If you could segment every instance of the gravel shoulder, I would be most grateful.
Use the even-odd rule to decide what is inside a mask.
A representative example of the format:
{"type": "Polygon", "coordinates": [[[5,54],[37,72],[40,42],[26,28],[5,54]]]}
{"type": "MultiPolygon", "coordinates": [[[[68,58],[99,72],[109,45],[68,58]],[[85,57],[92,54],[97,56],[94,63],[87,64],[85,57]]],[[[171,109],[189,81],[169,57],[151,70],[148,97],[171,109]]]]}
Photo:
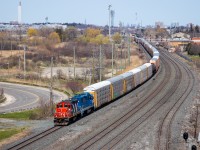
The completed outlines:
{"type": "MultiPolygon", "coordinates": [[[[192,72],[194,76],[195,84],[192,91],[183,104],[180,109],[177,113],[173,121],[172,127],[171,130],[172,135],[170,147],[175,150],[190,149],[191,149],[191,146],[194,145],[198,146],[199,149],[200,147],[200,145],[196,142],[198,141],[194,138],[194,134],[195,128],[194,129],[195,124],[194,124],[196,116],[196,111],[194,111],[196,105],[199,101],[200,99],[199,94],[200,96],[200,77],[198,72],[191,66],[187,64],[187,61],[180,57],[176,55],[173,55],[174,57],[178,59],[186,65],[188,66],[188,67],[192,72]],[[188,132],[189,134],[188,144],[187,142],[186,144],[182,136],[184,132],[188,132]]],[[[200,131],[198,130],[197,130],[197,135],[200,131]]],[[[196,124],[199,125],[200,125],[200,124],[196,124]]]]}

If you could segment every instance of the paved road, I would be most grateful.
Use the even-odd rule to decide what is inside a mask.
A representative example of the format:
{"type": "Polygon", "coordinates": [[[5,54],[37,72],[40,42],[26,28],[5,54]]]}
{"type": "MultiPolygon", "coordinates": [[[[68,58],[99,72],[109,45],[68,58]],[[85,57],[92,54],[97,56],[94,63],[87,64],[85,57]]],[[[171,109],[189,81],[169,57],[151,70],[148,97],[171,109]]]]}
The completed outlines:
{"type": "MultiPolygon", "coordinates": [[[[23,85],[14,84],[8,83],[4,83],[0,82],[0,88],[3,88],[6,96],[7,97],[7,101],[4,103],[0,104],[0,113],[5,113],[14,111],[18,111],[23,110],[35,108],[41,104],[41,100],[44,102],[48,102],[49,100],[49,89],[38,87],[23,85]]],[[[55,103],[63,99],[67,98],[67,95],[57,91],[53,91],[54,98],[53,98],[55,103]]]]}

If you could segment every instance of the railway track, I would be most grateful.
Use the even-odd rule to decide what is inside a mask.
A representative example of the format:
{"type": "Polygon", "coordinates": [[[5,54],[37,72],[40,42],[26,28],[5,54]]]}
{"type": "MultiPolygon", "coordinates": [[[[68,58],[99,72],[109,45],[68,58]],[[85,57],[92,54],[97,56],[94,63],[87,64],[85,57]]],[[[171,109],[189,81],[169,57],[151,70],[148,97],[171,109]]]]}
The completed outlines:
{"type": "MultiPolygon", "coordinates": [[[[162,83],[143,101],[136,106],[131,108],[131,110],[115,121],[109,126],[86,141],[75,148],[76,149],[90,149],[101,140],[107,136],[122,124],[129,120],[132,116],[147,105],[149,101],[151,101],[158,93],[162,91],[166,84],[170,79],[171,73],[170,69],[170,65],[165,58],[162,58],[163,64],[165,66],[166,72],[166,77],[162,83]]],[[[177,71],[176,76],[177,79],[170,90],[157,104],[152,107],[144,114],[134,122],[128,126],[114,137],[113,137],[100,147],[98,145],[98,149],[110,149],[114,148],[117,144],[125,138],[134,130],[139,126],[147,119],[155,113],[157,109],[166,103],[169,97],[173,95],[181,81],[177,78],[180,76],[180,70],[176,65],[175,67],[177,71]]]]}
{"type": "MultiPolygon", "coordinates": [[[[194,76],[188,68],[182,62],[178,61],[176,61],[176,63],[182,66],[186,72],[189,79],[187,88],[185,89],[183,93],[179,98],[174,104],[174,106],[169,109],[167,113],[163,119],[162,120],[160,124],[158,133],[157,137],[158,141],[155,148],[157,150],[166,150],[170,149],[171,137],[171,131],[170,131],[173,119],[174,119],[175,115],[180,108],[181,106],[185,101],[187,97],[188,97],[192,90],[194,85],[194,76]]],[[[170,57],[163,53],[163,55],[164,55],[170,59],[171,59],[170,57]]]]}
{"type": "MultiPolygon", "coordinates": [[[[161,84],[156,87],[153,92],[135,106],[130,106],[129,110],[119,118],[115,119],[111,124],[90,138],[85,140],[82,144],[76,146],[75,149],[113,149],[131,133],[136,130],[140,126],[141,126],[143,122],[148,119],[155,114],[158,109],[167,103],[169,98],[176,92],[184,75],[182,73],[180,66],[181,62],[174,61],[169,57],[165,54],[163,52],[161,57],[162,61],[162,68],[159,69],[164,69],[166,76],[161,83],[161,84]],[[109,137],[111,133],[124,124],[126,124],[130,119],[132,117],[146,106],[148,105],[150,101],[156,97],[166,86],[166,84],[171,80],[172,73],[171,75],[172,65],[175,71],[175,79],[173,84],[168,92],[162,96],[158,103],[157,103],[150,108],[133,122],[114,136],[113,137],[109,137]],[[102,145],[98,143],[104,139],[108,139],[102,145]],[[98,145],[98,147],[94,146],[98,145]]],[[[176,103],[172,109],[170,109],[162,119],[160,127],[158,136],[160,139],[156,145],[156,149],[169,149],[171,135],[170,134],[171,123],[176,113],[181,105],[184,101],[183,99],[188,96],[193,86],[192,81],[189,81],[187,91],[186,89],[184,93],[176,103]]],[[[8,149],[21,149],[25,147],[58,130],[63,127],[53,127],[23,142],[8,149]]],[[[190,78],[193,79],[193,74],[191,74],[188,68],[184,66],[184,68],[190,78]]]]}
{"type": "Polygon", "coordinates": [[[37,141],[41,139],[42,138],[43,138],[48,135],[49,135],[62,128],[61,126],[55,126],[57,127],[53,127],[46,130],[30,138],[15,145],[7,149],[10,150],[18,150],[24,148],[29,145],[32,144],[37,141]]]}

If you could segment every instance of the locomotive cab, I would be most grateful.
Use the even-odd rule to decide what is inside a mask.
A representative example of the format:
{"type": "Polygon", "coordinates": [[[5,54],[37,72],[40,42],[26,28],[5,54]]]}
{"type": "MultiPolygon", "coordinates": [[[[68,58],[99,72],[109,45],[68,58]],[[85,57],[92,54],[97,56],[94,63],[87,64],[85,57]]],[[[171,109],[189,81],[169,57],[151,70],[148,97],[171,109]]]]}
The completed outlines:
{"type": "Polygon", "coordinates": [[[60,102],[56,105],[56,107],[54,115],[54,125],[67,125],[69,122],[74,121],[80,116],[84,116],[85,114],[89,114],[94,108],[93,100],[93,96],[89,93],[87,92],[85,92],[74,96],[68,100],[64,100],[60,102]]]}
{"type": "MultiPolygon", "coordinates": [[[[74,115],[73,112],[74,114],[74,107],[72,103],[73,102],[69,100],[65,100],[61,102],[56,105],[56,109],[54,115],[54,124],[57,125],[67,125],[74,115]]],[[[73,103],[75,103],[74,101],[73,103]]]]}

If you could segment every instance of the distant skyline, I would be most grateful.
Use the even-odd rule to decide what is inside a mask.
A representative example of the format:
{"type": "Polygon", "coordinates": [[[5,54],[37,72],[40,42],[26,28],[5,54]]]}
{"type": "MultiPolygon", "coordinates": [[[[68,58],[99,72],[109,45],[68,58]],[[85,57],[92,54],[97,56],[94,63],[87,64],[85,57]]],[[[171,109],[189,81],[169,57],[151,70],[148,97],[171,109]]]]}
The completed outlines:
{"type": "MultiPolygon", "coordinates": [[[[34,0],[30,1],[26,0],[22,0],[22,23],[40,23],[45,22],[45,18],[48,17],[48,22],[71,23],[85,23],[85,19],[87,24],[92,24],[104,26],[108,24],[108,5],[111,4],[112,5],[111,9],[115,11],[114,25],[118,26],[120,21],[125,25],[137,24],[148,25],[155,25],[155,22],[159,21],[164,23],[165,25],[169,25],[174,22],[179,22],[179,25],[185,25],[191,23],[200,25],[200,20],[199,11],[200,1],[198,0],[182,1],[184,0],[150,0],[152,1],[144,0],[108,0],[84,0],[86,1],[76,0],[71,1],[65,0],[34,0]]],[[[0,5],[0,22],[18,21],[18,10],[19,0],[1,0],[0,5]]]]}

